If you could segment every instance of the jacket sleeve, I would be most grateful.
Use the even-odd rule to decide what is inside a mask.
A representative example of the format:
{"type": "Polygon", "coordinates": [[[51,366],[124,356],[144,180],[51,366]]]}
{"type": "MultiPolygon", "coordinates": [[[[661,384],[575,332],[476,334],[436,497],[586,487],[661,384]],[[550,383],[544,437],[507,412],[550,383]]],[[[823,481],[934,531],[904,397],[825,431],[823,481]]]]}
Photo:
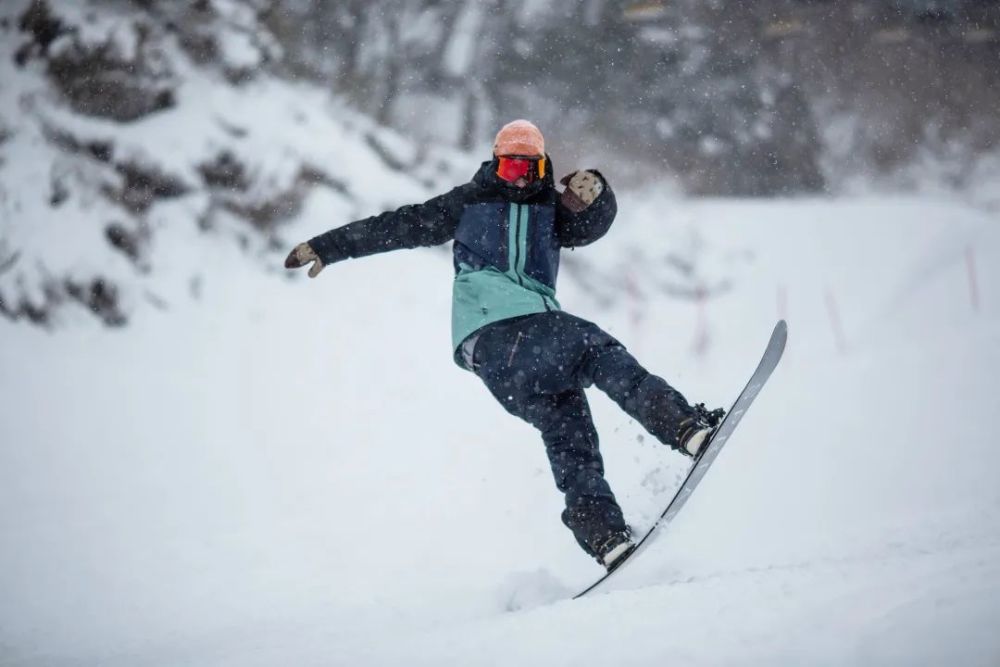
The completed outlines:
{"type": "Polygon", "coordinates": [[[602,180],[604,187],[598,198],[581,211],[575,213],[560,200],[556,205],[556,219],[557,235],[561,246],[569,248],[588,245],[605,235],[609,229],[617,213],[617,205],[614,193],[603,175],[595,171],[602,180]]]}
{"type": "Polygon", "coordinates": [[[439,245],[452,239],[467,199],[474,185],[470,183],[457,187],[422,204],[404,206],[398,209],[347,224],[310,239],[308,243],[326,265],[349,258],[356,258],[398,249],[439,245]]]}

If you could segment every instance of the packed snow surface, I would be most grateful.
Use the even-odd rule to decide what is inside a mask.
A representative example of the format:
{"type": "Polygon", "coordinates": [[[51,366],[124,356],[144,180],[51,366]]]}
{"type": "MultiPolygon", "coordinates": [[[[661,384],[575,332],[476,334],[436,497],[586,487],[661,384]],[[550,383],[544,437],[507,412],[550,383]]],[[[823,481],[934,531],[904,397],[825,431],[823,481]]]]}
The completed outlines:
{"type": "MultiPolygon", "coordinates": [[[[560,294],[565,309],[602,324],[693,401],[729,406],[756,363],[776,318],[787,318],[790,334],[786,357],[680,516],[643,555],[589,598],[569,599],[600,574],[559,521],[560,504],[538,435],[503,411],[474,376],[453,365],[449,348],[450,256],[439,249],[404,251],[331,266],[316,280],[286,275],[275,252],[261,269],[228,242],[206,248],[193,223],[169,226],[157,239],[172,272],[203,271],[199,298],[177,299],[168,310],[139,309],[126,329],[106,330],[85,314],[54,333],[0,320],[0,663],[7,665],[571,665],[575,664],[990,665],[1000,664],[1000,484],[1000,429],[1000,233],[994,216],[946,199],[679,201],[648,192],[619,192],[621,213],[610,235],[596,245],[567,254],[560,294]]],[[[610,480],[635,527],[648,526],[678,484],[689,463],[648,437],[605,397],[590,392],[610,480]]],[[[317,203],[289,232],[303,239],[343,221],[317,203]]]]}
{"type": "MultiPolygon", "coordinates": [[[[20,38],[0,42],[0,292],[44,303],[47,284],[102,277],[116,286],[129,326],[111,330],[72,302],[52,311],[52,330],[0,318],[0,666],[541,665],[1000,665],[1000,447],[1000,233],[996,212],[942,195],[767,201],[689,201],[658,190],[630,191],[610,170],[621,213],[605,240],[564,255],[559,297],[567,310],[601,324],[693,401],[727,408],[753,370],[776,319],[788,319],[789,345],[782,363],[681,514],[639,558],[590,597],[570,600],[601,573],[558,520],[561,506],[538,434],[503,411],[475,377],[452,364],[450,345],[451,256],[443,248],[403,251],[328,267],[316,281],[280,266],[291,244],[361,216],[429,197],[471,176],[477,159],[400,137],[349,111],[327,91],[264,76],[232,87],[216,71],[191,65],[168,37],[165,48],[177,78],[177,106],[125,124],[74,114],[48,82],[42,61],[13,65],[20,38]],[[184,184],[186,195],[157,200],[133,216],[113,196],[128,164],[164,172],[184,184]],[[259,233],[224,204],[261,205],[297,188],[305,170],[301,208],[259,233]],[[203,167],[226,154],[246,169],[247,191],[238,196],[205,183],[203,167]],[[110,246],[104,229],[114,221],[144,238],[138,262],[110,246]],[[79,148],[94,143],[114,148],[105,161],[79,148]]],[[[641,531],[659,515],[690,463],[658,444],[599,393],[590,393],[609,478],[632,524],[641,531]]],[[[265,46],[250,41],[237,3],[214,3],[232,15],[219,52],[229,68],[255,70],[265,46]]],[[[125,20],[113,14],[86,28],[84,42],[113,33],[124,54],[135,48],[125,20]]],[[[447,55],[450,70],[462,72],[468,55],[461,37],[447,55]]],[[[52,3],[63,16],[81,11],[74,3],[52,3]]],[[[0,9],[11,24],[24,1],[0,9]]],[[[470,9],[460,34],[483,17],[470,9]]]]}

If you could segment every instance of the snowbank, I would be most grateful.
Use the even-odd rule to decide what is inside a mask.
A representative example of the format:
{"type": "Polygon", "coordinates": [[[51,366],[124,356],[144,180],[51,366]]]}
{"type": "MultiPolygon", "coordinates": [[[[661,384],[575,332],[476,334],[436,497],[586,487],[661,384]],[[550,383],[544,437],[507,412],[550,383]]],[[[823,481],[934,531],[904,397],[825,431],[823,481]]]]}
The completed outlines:
{"type": "MultiPolygon", "coordinates": [[[[598,573],[558,521],[559,504],[537,435],[505,414],[471,376],[452,366],[448,348],[450,259],[433,249],[404,252],[333,266],[314,282],[248,266],[234,246],[219,243],[206,267],[201,300],[142,314],[124,331],[82,326],[54,335],[1,323],[0,531],[7,545],[0,560],[2,646],[12,664],[63,664],[83,659],[108,664],[575,664],[586,659],[623,664],[855,664],[995,664],[1000,645],[989,629],[1000,599],[1000,493],[995,485],[997,392],[1000,239],[991,221],[975,210],[944,201],[905,200],[687,203],[622,192],[622,218],[604,243],[568,255],[578,272],[610,272],[623,261],[638,269],[640,318],[625,295],[607,303],[568,278],[560,295],[566,308],[601,322],[694,399],[727,404],[748,374],[779,310],[790,321],[790,348],[779,370],[674,526],[600,595],[572,603],[566,598],[598,573]],[[731,285],[702,304],[668,295],[698,283],[731,285]],[[683,278],[662,256],[687,246],[699,248],[683,278]],[[832,331],[827,294],[835,297],[844,348],[832,331]],[[980,289],[974,309],[969,284],[970,247],[980,289]]],[[[611,480],[636,526],[650,520],[680,478],[686,462],[650,442],[606,400],[594,395],[594,406],[611,480]]],[[[178,233],[172,241],[179,256],[189,241],[178,233]]]]}

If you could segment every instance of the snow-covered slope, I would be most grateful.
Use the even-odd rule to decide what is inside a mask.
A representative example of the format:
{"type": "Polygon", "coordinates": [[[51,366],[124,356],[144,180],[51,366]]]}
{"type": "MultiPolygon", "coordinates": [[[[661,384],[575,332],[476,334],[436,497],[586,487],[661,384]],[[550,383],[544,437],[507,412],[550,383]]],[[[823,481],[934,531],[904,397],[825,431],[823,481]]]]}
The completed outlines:
{"type": "Polygon", "coordinates": [[[15,0],[0,7],[0,253],[0,315],[58,328],[95,315],[107,324],[120,325],[145,308],[169,309],[202,293],[206,267],[221,246],[234,244],[244,249],[244,261],[275,264],[292,242],[376,210],[426,198],[436,190],[468,176],[475,161],[439,146],[419,146],[345,108],[328,90],[270,75],[261,65],[268,51],[267,33],[243,3],[215,2],[203,10],[163,4],[148,13],[126,3],[55,3],[15,0]],[[200,63],[190,42],[207,39],[216,55],[200,63]]]}
{"type": "MultiPolygon", "coordinates": [[[[279,267],[290,244],[359,216],[420,199],[467,179],[477,158],[419,146],[347,111],[328,93],[266,76],[246,77],[274,45],[250,39],[238,3],[219,2],[209,30],[219,41],[220,67],[196,65],[176,34],[152,32],[140,46],[132,5],[89,19],[77,3],[51,3],[63,21],[78,27],[15,66],[25,36],[14,20],[29,3],[19,0],[0,7],[0,234],[0,426],[0,665],[781,664],[998,664],[1000,648],[991,623],[1000,611],[1000,492],[996,484],[998,426],[990,419],[1000,406],[1000,235],[994,215],[946,198],[696,202],[618,187],[621,212],[613,231],[598,245],[565,254],[559,296],[568,310],[599,322],[695,401],[727,406],[751,370],[776,318],[788,318],[791,343],[781,366],[691,501],[665,535],[598,595],[575,602],[567,599],[599,573],[558,521],[560,505],[538,435],[506,414],[472,376],[453,366],[449,348],[450,256],[440,248],[397,253],[329,267],[316,282],[279,267]],[[123,59],[150,48],[152,86],[168,85],[173,104],[125,122],[80,113],[53,84],[46,58],[91,44],[113,44],[123,59]]],[[[600,395],[592,396],[609,476],[633,524],[648,526],[686,470],[686,461],[657,445],[600,395]]]]}
{"type": "MultiPolygon", "coordinates": [[[[333,266],[315,281],[294,280],[248,265],[238,248],[221,243],[206,266],[202,301],[182,301],[168,312],[142,310],[127,329],[110,331],[86,324],[49,336],[29,327],[0,323],[0,535],[0,645],[5,664],[498,664],[997,664],[1000,646],[991,624],[1000,609],[1000,492],[995,484],[1000,336],[1000,232],[989,218],[958,203],[921,199],[775,202],[676,202],[648,193],[622,193],[620,222],[602,244],[569,254],[568,275],[635,274],[633,296],[604,301],[567,276],[560,292],[566,308],[602,323],[693,399],[726,405],[742,384],[779,313],[790,321],[790,346],[782,365],[704,482],[669,531],[600,594],[577,602],[566,599],[598,573],[558,521],[559,501],[537,435],[502,412],[474,377],[452,366],[448,346],[450,259],[434,249],[403,252],[333,266]],[[665,296],[693,286],[712,294],[702,303],[665,296]],[[695,259],[683,272],[667,253],[695,259]],[[831,329],[831,307],[837,313],[843,340],[831,329]]],[[[610,478],[635,525],[647,524],[684,471],[685,461],[652,443],[607,400],[593,396],[610,478]]],[[[177,233],[172,250],[181,255],[189,240],[177,233]]]]}

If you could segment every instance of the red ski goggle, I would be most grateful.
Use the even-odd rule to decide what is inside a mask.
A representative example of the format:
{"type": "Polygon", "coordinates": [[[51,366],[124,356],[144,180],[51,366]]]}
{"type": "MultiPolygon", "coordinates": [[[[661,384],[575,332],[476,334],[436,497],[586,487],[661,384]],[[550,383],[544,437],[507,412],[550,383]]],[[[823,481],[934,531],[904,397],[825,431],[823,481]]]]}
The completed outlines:
{"type": "Polygon", "coordinates": [[[513,182],[520,178],[524,178],[528,182],[545,177],[545,158],[521,156],[499,156],[498,161],[497,175],[502,179],[508,182],[513,182]]]}

